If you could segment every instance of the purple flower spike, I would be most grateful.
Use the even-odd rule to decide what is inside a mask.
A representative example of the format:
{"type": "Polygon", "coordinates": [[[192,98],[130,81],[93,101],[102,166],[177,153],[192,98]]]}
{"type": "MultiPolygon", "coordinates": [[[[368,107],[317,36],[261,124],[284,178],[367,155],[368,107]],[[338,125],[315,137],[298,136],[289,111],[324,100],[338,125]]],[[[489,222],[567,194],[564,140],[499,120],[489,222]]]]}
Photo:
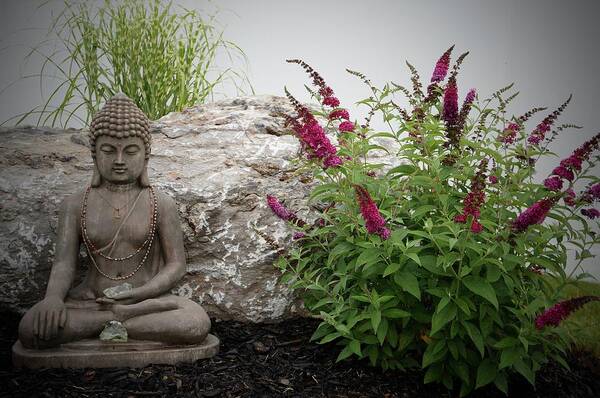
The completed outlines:
{"type": "Polygon", "coordinates": [[[563,183],[561,178],[557,176],[553,176],[548,178],[544,180],[544,186],[548,189],[552,191],[557,192],[561,190],[563,186],[563,183]]]}
{"type": "Polygon", "coordinates": [[[555,327],[557,326],[572,313],[580,308],[587,303],[593,301],[599,301],[600,297],[596,296],[583,296],[568,300],[562,301],[547,309],[541,314],[536,317],[535,322],[535,327],[540,330],[547,326],[551,326],[555,327]]]}
{"type": "Polygon", "coordinates": [[[458,116],[458,93],[457,89],[456,80],[452,77],[451,77],[445,90],[444,95],[443,106],[443,110],[442,119],[446,122],[448,126],[452,126],[456,125],[458,116]]]}
{"type": "Polygon", "coordinates": [[[542,199],[535,203],[524,211],[513,221],[512,226],[513,231],[517,232],[521,232],[525,231],[528,227],[534,224],[540,224],[545,218],[547,214],[556,202],[556,198],[545,198],[547,199],[542,199]]]}
{"type": "Polygon", "coordinates": [[[355,127],[354,123],[353,123],[349,121],[343,121],[338,127],[339,131],[342,132],[350,132],[354,131],[355,127]]]}
{"type": "Polygon", "coordinates": [[[390,231],[386,228],[384,226],[386,222],[380,213],[377,206],[366,189],[356,184],[355,188],[357,199],[359,203],[362,216],[363,216],[367,230],[371,234],[377,234],[384,240],[390,237],[390,231]]]}
{"type": "Polygon", "coordinates": [[[452,46],[440,57],[435,66],[431,79],[431,83],[434,83],[443,81],[447,74],[450,62],[450,56],[454,46],[452,46]]]}
{"type": "Polygon", "coordinates": [[[600,211],[594,208],[590,208],[588,209],[581,209],[581,212],[582,214],[590,219],[594,219],[600,217],[600,211]]]}
{"type": "Polygon", "coordinates": [[[283,220],[288,221],[294,218],[294,213],[290,211],[286,208],[283,205],[276,197],[271,195],[267,195],[267,202],[273,213],[283,220]]]}

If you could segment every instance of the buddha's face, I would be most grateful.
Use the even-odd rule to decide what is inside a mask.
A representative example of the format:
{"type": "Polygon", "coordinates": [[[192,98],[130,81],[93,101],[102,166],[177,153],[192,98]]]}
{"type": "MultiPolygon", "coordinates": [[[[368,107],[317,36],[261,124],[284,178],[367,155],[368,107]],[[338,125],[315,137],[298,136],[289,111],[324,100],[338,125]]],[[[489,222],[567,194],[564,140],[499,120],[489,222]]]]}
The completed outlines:
{"type": "Polygon", "coordinates": [[[144,170],[145,164],[145,149],[143,140],[138,137],[117,138],[106,135],[100,135],[96,141],[96,163],[98,171],[103,179],[114,184],[124,184],[131,183],[137,180],[144,170]]]}

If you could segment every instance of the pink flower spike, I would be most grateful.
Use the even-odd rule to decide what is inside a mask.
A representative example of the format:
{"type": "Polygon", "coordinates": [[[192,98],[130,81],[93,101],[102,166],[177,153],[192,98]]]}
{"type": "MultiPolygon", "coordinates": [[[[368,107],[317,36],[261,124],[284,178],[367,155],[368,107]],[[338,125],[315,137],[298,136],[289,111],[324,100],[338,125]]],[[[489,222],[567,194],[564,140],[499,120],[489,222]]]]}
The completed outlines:
{"type": "Polygon", "coordinates": [[[339,156],[335,155],[331,155],[326,158],[325,159],[323,163],[324,168],[326,169],[330,167],[336,167],[342,164],[342,160],[339,156]]]}
{"type": "Polygon", "coordinates": [[[329,106],[334,108],[339,106],[340,104],[340,102],[338,98],[331,96],[327,97],[326,96],[323,100],[323,105],[329,106]]]}
{"type": "Polygon", "coordinates": [[[512,228],[516,233],[525,231],[530,225],[542,223],[548,213],[556,202],[556,198],[545,198],[547,199],[542,199],[535,203],[520,214],[518,216],[512,223],[512,228]]]}
{"type": "Polygon", "coordinates": [[[557,192],[561,190],[563,186],[563,183],[561,178],[557,176],[553,176],[553,177],[546,178],[544,181],[544,186],[548,189],[552,191],[557,192]]]}
{"type": "Polygon", "coordinates": [[[600,217],[600,212],[598,209],[592,208],[588,208],[590,209],[581,209],[581,214],[585,216],[590,219],[594,219],[600,217]]]}
{"type": "Polygon", "coordinates": [[[457,124],[458,112],[458,93],[457,88],[456,81],[452,76],[447,85],[444,94],[442,119],[450,126],[457,124]]]}
{"type": "Polygon", "coordinates": [[[576,195],[573,189],[569,188],[564,192],[565,196],[563,198],[564,202],[569,206],[575,206],[576,204],[575,199],[576,195]]]}
{"type": "Polygon", "coordinates": [[[342,132],[350,132],[354,131],[355,127],[354,123],[353,123],[349,121],[343,121],[338,127],[339,131],[342,132]]]}
{"type": "Polygon", "coordinates": [[[327,86],[319,89],[319,94],[324,97],[330,97],[334,95],[334,92],[332,88],[328,86],[327,86]]]}
{"type": "Polygon", "coordinates": [[[557,166],[552,172],[552,174],[563,178],[569,181],[573,181],[575,177],[573,172],[568,169],[567,168],[562,166],[557,166]]]}
{"type": "Polygon", "coordinates": [[[378,231],[378,235],[384,240],[387,240],[390,236],[391,234],[389,229],[384,227],[383,227],[378,231]]]}
{"type": "Polygon", "coordinates": [[[471,231],[474,233],[478,233],[482,232],[483,228],[482,224],[477,221],[478,220],[473,220],[472,224],[471,225],[471,231]]]}
{"type": "Polygon", "coordinates": [[[283,220],[288,221],[294,218],[294,214],[283,206],[280,202],[276,197],[271,195],[267,195],[267,202],[273,213],[283,220]]]}
{"type": "Polygon", "coordinates": [[[357,198],[360,208],[368,233],[372,234],[376,234],[386,240],[389,235],[389,230],[384,227],[386,222],[380,213],[376,204],[372,199],[368,191],[364,187],[357,185],[354,186],[357,198]]]}
{"type": "Polygon", "coordinates": [[[580,308],[587,303],[593,301],[599,301],[600,297],[596,296],[582,296],[571,299],[562,301],[547,309],[541,314],[536,317],[535,324],[536,329],[540,330],[547,326],[557,327],[557,326],[572,313],[580,308]]]}
{"type": "Polygon", "coordinates": [[[431,83],[441,82],[446,76],[449,67],[450,61],[450,56],[453,49],[454,45],[444,52],[444,53],[439,59],[436,64],[431,78],[431,83]]]}
{"type": "Polygon", "coordinates": [[[293,235],[293,240],[298,240],[304,238],[306,236],[305,233],[301,232],[295,232],[293,235]]]}
{"type": "Polygon", "coordinates": [[[488,179],[491,185],[492,184],[497,184],[498,182],[498,180],[496,176],[492,175],[490,175],[488,179]]]}
{"type": "Polygon", "coordinates": [[[331,120],[342,119],[349,120],[349,112],[345,109],[336,109],[330,113],[328,117],[330,121],[331,120]]]}
{"type": "Polygon", "coordinates": [[[520,127],[518,124],[514,123],[510,123],[507,127],[499,137],[498,140],[503,143],[506,144],[511,144],[515,142],[518,131],[519,133],[520,127]]]}
{"type": "Polygon", "coordinates": [[[462,223],[462,224],[466,223],[467,217],[467,215],[465,214],[459,214],[455,216],[453,220],[457,223],[462,223]]]}

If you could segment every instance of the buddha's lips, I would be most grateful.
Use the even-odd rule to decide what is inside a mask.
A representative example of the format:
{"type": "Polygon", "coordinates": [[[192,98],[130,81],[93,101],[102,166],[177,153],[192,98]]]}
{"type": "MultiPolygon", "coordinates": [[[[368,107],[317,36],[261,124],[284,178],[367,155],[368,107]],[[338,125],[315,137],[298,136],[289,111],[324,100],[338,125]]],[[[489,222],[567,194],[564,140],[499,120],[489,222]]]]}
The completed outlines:
{"type": "Polygon", "coordinates": [[[112,170],[117,173],[123,173],[127,171],[127,168],[113,168],[112,170]]]}

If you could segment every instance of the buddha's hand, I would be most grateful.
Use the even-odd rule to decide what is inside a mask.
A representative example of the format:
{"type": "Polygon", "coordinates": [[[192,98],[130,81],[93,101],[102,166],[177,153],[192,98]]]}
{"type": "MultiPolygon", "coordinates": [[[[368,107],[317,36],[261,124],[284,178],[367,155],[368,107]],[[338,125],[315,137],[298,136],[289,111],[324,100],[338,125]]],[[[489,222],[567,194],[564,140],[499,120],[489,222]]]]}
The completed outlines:
{"type": "Polygon", "coordinates": [[[145,298],[142,293],[144,293],[138,288],[134,288],[130,290],[120,293],[116,295],[111,298],[105,297],[96,298],[96,302],[103,304],[123,305],[134,304],[144,300],[145,298]]]}
{"type": "Polygon", "coordinates": [[[33,315],[33,335],[37,338],[43,340],[50,340],[57,337],[59,329],[65,326],[67,319],[67,311],[63,300],[58,297],[52,296],[45,298],[32,307],[33,315]]]}

